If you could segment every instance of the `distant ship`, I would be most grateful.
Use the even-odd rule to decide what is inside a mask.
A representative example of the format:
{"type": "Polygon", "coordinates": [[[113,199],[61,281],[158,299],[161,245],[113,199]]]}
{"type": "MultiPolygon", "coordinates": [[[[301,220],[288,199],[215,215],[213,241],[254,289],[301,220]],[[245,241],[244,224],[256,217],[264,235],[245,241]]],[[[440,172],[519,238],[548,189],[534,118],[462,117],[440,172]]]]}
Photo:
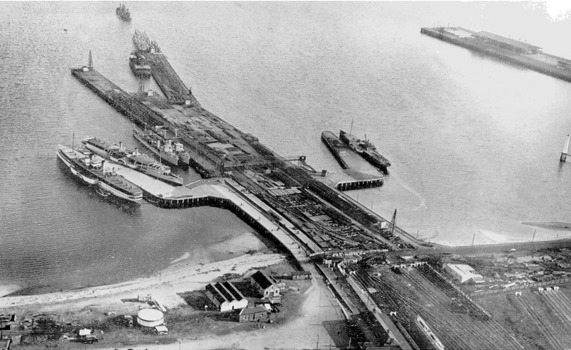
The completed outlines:
{"type": "Polygon", "coordinates": [[[160,134],[157,128],[157,132],[148,129],[144,131],[133,129],[133,137],[151,151],[163,161],[175,166],[180,165],[189,165],[190,154],[184,150],[183,144],[177,141],[174,141],[160,134]]]}
{"type": "Polygon", "coordinates": [[[172,173],[169,167],[158,162],[153,158],[145,154],[138,153],[138,148],[134,151],[123,148],[122,144],[116,145],[110,145],[100,139],[93,137],[88,137],[81,141],[88,149],[106,159],[126,166],[130,168],[157,179],[175,186],[182,186],[183,182],[182,178],[172,173]]]}
{"type": "Polygon", "coordinates": [[[366,140],[362,140],[353,135],[346,132],[340,129],[339,139],[360,155],[366,160],[374,166],[385,174],[388,174],[388,168],[391,164],[389,160],[377,152],[376,148],[370,141],[366,140]]]}
{"type": "Polygon", "coordinates": [[[105,160],[104,160],[83,147],[75,149],[62,145],[58,145],[57,157],[70,169],[71,173],[81,181],[89,186],[96,186],[99,192],[106,196],[110,195],[128,202],[138,204],[142,201],[143,193],[141,189],[121,176],[117,174],[105,166],[105,160]]]}
{"type": "Polygon", "coordinates": [[[129,10],[125,5],[126,4],[120,4],[116,9],[116,13],[122,20],[127,21],[131,21],[130,11],[129,10]]]}
{"type": "Polygon", "coordinates": [[[147,79],[151,77],[151,66],[147,62],[146,58],[142,54],[137,51],[133,51],[129,57],[129,64],[132,71],[135,75],[142,78],[147,79]]]}

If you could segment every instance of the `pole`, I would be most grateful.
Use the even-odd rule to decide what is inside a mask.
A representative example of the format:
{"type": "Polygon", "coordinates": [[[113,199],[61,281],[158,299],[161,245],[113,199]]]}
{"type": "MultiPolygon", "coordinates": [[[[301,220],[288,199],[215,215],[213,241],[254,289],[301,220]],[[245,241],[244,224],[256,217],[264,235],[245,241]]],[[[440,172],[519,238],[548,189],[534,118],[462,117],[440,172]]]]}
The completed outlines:
{"type": "Polygon", "coordinates": [[[475,234],[474,232],[472,242],[472,246],[474,246],[475,236],[476,232],[475,234]]]}
{"type": "Polygon", "coordinates": [[[535,228],[534,230],[533,237],[532,236],[532,241],[531,241],[533,244],[535,236],[536,232],[535,228]]]}

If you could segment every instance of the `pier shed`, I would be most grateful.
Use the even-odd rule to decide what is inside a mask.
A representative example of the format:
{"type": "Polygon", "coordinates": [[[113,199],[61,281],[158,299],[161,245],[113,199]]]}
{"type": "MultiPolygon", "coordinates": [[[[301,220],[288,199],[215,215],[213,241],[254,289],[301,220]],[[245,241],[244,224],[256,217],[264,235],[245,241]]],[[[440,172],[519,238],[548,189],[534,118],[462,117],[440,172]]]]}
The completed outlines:
{"type": "Polygon", "coordinates": [[[481,31],[477,33],[476,32],[475,37],[480,39],[488,43],[496,46],[502,49],[505,49],[516,53],[525,54],[535,54],[540,53],[542,49],[539,47],[509,38],[504,37],[496,34],[485,31],[481,31]]]}

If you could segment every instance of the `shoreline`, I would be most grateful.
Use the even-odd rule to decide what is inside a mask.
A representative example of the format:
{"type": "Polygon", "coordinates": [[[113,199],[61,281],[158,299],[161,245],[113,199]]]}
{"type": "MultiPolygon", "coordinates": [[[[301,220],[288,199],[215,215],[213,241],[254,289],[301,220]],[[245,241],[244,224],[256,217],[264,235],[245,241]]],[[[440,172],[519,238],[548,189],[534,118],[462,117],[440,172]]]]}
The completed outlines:
{"type": "Polygon", "coordinates": [[[186,302],[177,294],[202,288],[208,283],[225,274],[243,274],[252,269],[274,265],[285,261],[286,257],[282,254],[258,252],[254,254],[243,254],[237,257],[221,261],[201,264],[195,264],[191,262],[179,261],[149,277],[143,277],[120,283],[36,295],[8,296],[0,297],[0,308],[20,307],[39,304],[43,307],[49,307],[55,304],[65,304],[67,307],[69,303],[91,301],[96,298],[98,303],[104,305],[119,302],[122,297],[133,297],[150,294],[168,308],[175,307],[186,302]]]}

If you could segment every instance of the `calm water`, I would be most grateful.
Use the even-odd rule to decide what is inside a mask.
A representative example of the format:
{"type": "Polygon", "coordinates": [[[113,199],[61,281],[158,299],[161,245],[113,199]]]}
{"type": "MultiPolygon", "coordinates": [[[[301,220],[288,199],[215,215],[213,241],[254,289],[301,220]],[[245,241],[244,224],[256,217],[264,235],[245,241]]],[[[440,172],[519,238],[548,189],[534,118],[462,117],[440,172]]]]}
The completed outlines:
{"type": "MultiPolygon", "coordinates": [[[[146,204],[133,212],[108,203],[74,182],[58,164],[55,155],[57,145],[91,135],[135,146],[129,121],[74,79],[68,69],[86,63],[88,50],[92,50],[95,68],[127,91],[136,91],[139,85],[126,64],[134,29],[145,30],[161,47],[203,106],[244,131],[257,135],[263,142],[282,155],[306,155],[315,168],[339,171],[337,164],[319,139],[321,131],[353,127],[353,133],[369,137],[393,163],[391,175],[382,189],[357,191],[350,194],[388,218],[398,207],[398,224],[419,236],[439,242],[469,244],[475,235],[476,243],[531,239],[533,228],[521,225],[521,221],[570,221],[569,200],[571,193],[571,164],[559,165],[558,158],[566,134],[571,132],[571,84],[502,63],[419,34],[421,26],[457,25],[476,30],[486,30],[542,46],[546,52],[571,57],[571,46],[558,36],[571,30],[569,20],[553,21],[539,4],[509,3],[283,3],[129,2],[133,22],[124,24],[115,15],[115,3],[0,3],[0,262],[0,282],[30,287],[65,288],[112,282],[152,273],[188,251],[197,262],[223,258],[219,245],[252,230],[230,213],[210,208],[176,211],[161,210],[146,204]]],[[[565,232],[537,230],[536,239],[563,237],[565,232]]],[[[189,181],[198,177],[194,173],[180,173],[189,181]]]]}

